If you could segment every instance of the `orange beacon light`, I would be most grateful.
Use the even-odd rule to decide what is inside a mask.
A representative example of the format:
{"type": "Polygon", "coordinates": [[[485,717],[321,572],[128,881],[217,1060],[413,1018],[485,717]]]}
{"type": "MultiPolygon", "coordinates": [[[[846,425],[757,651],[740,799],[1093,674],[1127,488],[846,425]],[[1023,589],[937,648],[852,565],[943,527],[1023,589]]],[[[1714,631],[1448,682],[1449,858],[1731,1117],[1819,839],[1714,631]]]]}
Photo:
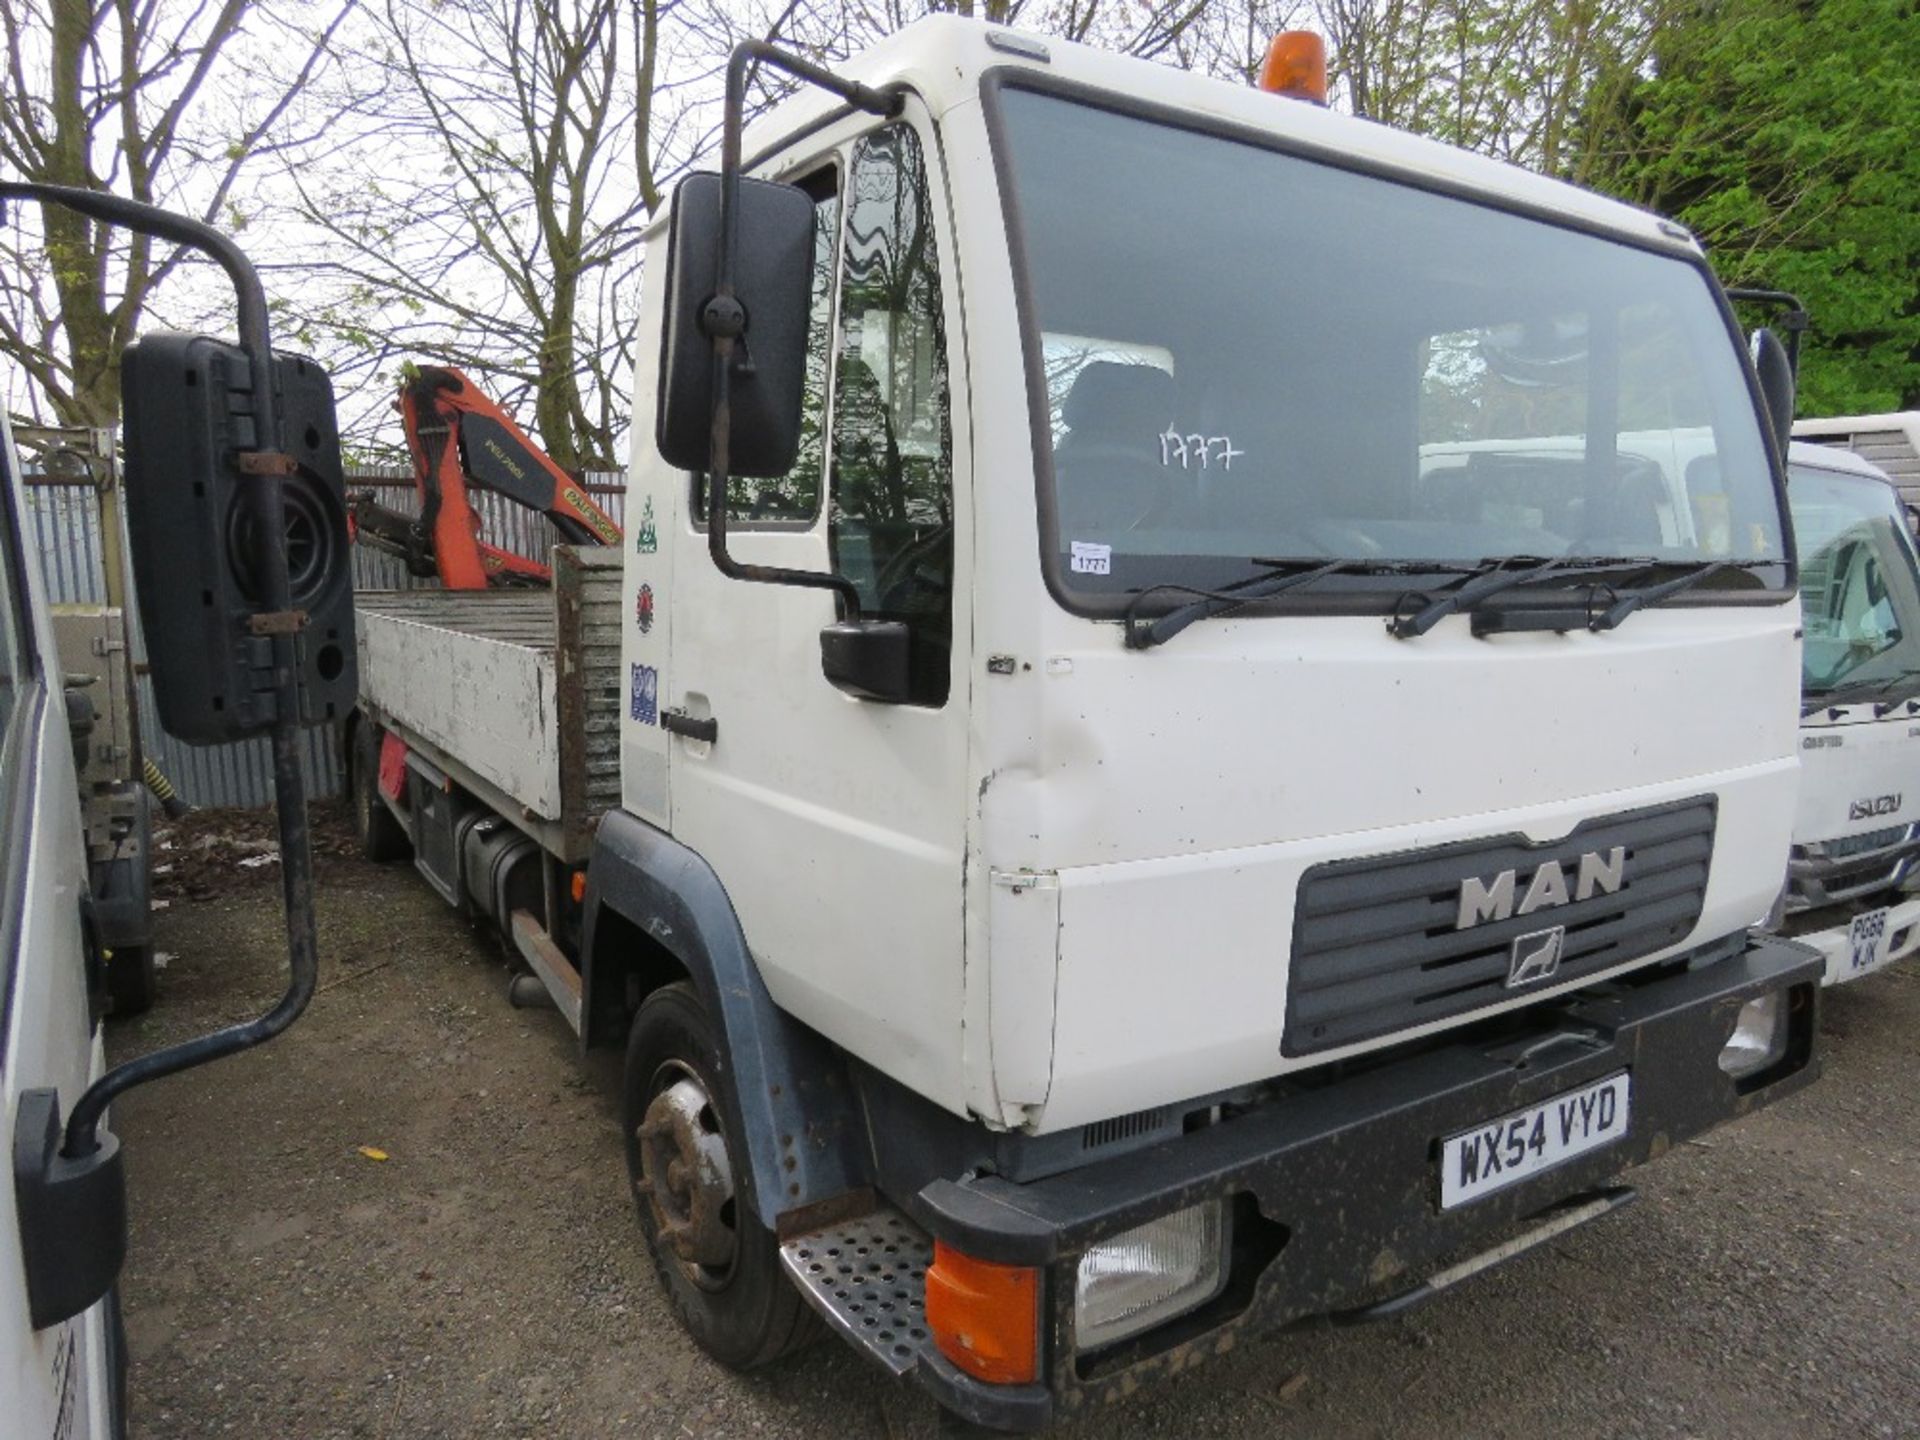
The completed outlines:
{"type": "Polygon", "coordinates": [[[1272,41],[1258,78],[1258,87],[1267,92],[1302,100],[1324,107],[1327,103],[1328,88],[1325,43],[1320,35],[1307,31],[1292,30],[1280,32],[1272,41]]]}

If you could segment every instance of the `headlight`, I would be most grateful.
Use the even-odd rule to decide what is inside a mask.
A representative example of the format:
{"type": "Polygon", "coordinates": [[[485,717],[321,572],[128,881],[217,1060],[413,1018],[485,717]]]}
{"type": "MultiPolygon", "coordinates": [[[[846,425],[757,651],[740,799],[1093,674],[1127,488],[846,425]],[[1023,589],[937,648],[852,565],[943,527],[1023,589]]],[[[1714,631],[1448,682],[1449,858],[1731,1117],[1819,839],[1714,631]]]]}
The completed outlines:
{"type": "Polygon", "coordinates": [[[1785,1056],[1788,1039],[1788,1006],[1785,992],[1775,991],[1746,1002],[1739,1012],[1733,1032],[1720,1053],[1718,1063],[1723,1072],[1737,1080],[1759,1073],[1771,1067],[1785,1056]]]}
{"type": "Polygon", "coordinates": [[[1078,1348],[1085,1351],[1123,1340],[1201,1306],[1221,1292],[1227,1277],[1228,1220],[1221,1199],[1190,1207],[1122,1233],[1089,1249],[1078,1262],[1075,1292],[1075,1323],[1078,1348]]]}

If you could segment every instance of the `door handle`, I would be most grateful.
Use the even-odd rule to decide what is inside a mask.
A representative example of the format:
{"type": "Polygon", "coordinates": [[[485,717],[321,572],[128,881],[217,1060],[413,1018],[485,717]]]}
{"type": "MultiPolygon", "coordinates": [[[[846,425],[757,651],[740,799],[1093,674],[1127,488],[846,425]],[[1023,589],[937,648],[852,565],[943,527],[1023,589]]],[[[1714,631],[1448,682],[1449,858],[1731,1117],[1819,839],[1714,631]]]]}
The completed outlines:
{"type": "Polygon", "coordinates": [[[669,732],[691,740],[713,743],[717,740],[717,720],[712,717],[696,719],[680,709],[670,708],[662,711],[660,721],[662,728],[669,732]]]}

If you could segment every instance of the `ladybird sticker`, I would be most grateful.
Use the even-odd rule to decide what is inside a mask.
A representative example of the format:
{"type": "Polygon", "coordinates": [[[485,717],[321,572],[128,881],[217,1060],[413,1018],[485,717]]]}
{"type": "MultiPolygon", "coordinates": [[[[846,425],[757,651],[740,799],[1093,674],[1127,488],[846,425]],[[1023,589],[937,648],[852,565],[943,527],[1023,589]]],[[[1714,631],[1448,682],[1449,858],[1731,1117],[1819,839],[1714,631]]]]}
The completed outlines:
{"type": "Polygon", "coordinates": [[[639,588],[636,598],[636,623],[641,635],[649,634],[653,627],[655,618],[655,599],[651,584],[643,583],[639,588]]]}

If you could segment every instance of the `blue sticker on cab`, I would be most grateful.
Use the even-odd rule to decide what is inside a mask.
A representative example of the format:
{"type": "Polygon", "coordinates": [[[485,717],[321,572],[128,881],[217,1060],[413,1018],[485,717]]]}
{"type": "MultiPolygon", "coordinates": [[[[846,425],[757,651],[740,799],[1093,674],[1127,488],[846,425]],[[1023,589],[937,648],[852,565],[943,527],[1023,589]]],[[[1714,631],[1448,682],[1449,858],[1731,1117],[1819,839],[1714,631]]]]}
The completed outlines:
{"type": "Polygon", "coordinates": [[[656,667],[636,663],[631,665],[630,694],[630,719],[652,726],[658,724],[658,673],[656,667]]]}

